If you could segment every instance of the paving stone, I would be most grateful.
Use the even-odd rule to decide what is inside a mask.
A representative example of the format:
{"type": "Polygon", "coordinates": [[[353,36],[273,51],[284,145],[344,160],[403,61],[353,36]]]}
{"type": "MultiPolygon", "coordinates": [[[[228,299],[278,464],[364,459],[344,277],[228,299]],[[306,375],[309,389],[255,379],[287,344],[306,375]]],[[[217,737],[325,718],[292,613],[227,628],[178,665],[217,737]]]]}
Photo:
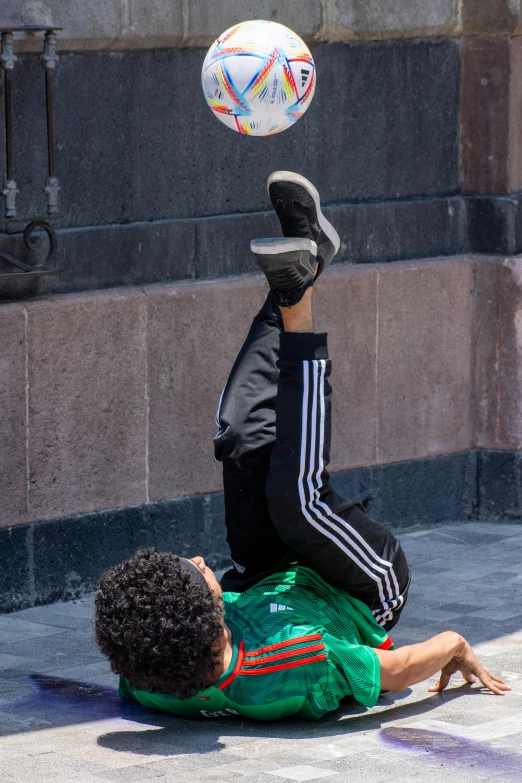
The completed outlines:
{"type": "Polygon", "coordinates": [[[336,772],[332,771],[323,770],[319,768],[307,765],[298,765],[290,767],[286,767],[270,772],[269,774],[285,779],[297,781],[301,781],[316,780],[320,778],[325,778],[337,774],[336,772]]]}
{"type": "Polygon", "coordinates": [[[513,684],[513,691],[501,700],[486,694],[476,686],[469,688],[457,676],[443,696],[427,694],[427,683],[421,683],[400,694],[384,694],[370,711],[350,699],[317,724],[292,720],[266,724],[249,721],[200,723],[158,713],[118,700],[115,678],[105,660],[88,660],[94,649],[89,615],[93,610],[93,594],[83,600],[30,609],[0,619],[0,632],[8,628],[30,630],[51,629],[59,632],[0,644],[0,701],[0,779],[20,783],[101,783],[137,783],[142,780],[160,783],[235,783],[239,780],[268,783],[278,780],[337,780],[341,783],[383,783],[387,781],[429,783],[457,780],[466,783],[499,779],[514,781],[520,780],[522,730],[519,718],[522,703],[522,603],[518,596],[518,572],[508,570],[521,562],[522,535],[515,525],[472,523],[468,525],[450,525],[400,536],[405,550],[420,555],[424,546],[441,554],[430,561],[412,564],[411,596],[393,636],[396,645],[421,641],[440,630],[455,628],[469,637],[486,666],[513,684]],[[52,625],[56,621],[71,622],[75,617],[85,630],[52,625]],[[458,581],[457,554],[461,552],[463,580],[458,581]],[[483,585],[489,574],[499,582],[485,590],[483,585]],[[40,678],[24,677],[24,666],[27,672],[45,671],[40,678]],[[454,571],[437,572],[439,560],[454,571]],[[444,545],[452,554],[444,560],[444,545]],[[488,551],[494,553],[494,562],[488,561],[488,551]],[[490,611],[492,618],[476,616],[490,611]]]}

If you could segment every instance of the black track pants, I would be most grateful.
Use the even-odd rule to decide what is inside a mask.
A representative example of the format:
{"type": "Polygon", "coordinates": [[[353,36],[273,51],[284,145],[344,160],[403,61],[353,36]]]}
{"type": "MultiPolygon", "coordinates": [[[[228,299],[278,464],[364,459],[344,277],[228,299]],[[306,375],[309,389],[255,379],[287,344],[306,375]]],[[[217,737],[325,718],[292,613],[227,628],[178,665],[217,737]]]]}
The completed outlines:
{"type": "Polygon", "coordinates": [[[399,543],[385,526],[370,519],[359,504],[350,503],[330,487],[328,468],[331,433],[331,362],[328,357],[326,333],[283,333],[280,314],[270,295],[255,319],[223,392],[217,416],[219,430],[215,440],[215,457],[223,463],[227,537],[235,567],[225,574],[222,581],[223,589],[241,591],[254,584],[266,575],[296,562],[313,568],[334,586],[345,590],[368,605],[379,623],[388,629],[394,626],[405,603],[409,584],[409,568],[399,543]]]}

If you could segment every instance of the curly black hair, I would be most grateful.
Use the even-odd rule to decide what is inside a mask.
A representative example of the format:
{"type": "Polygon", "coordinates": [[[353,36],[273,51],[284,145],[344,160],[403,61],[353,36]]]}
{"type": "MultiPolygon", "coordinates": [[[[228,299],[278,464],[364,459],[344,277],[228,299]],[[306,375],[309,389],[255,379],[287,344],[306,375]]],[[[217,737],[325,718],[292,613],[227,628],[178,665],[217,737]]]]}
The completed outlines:
{"type": "Polygon", "coordinates": [[[186,568],[181,567],[179,556],[151,549],[141,549],[128,560],[108,570],[101,578],[95,601],[95,622],[96,640],[103,653],[108,657],[113,671],[129,681],[131,687],[137,690],[174,694],[181,699],[188,698],[212,683],[219,656],[216,646],[223,634],[223,612],[221,604],[204,582],[193,578],[186,568]]]}

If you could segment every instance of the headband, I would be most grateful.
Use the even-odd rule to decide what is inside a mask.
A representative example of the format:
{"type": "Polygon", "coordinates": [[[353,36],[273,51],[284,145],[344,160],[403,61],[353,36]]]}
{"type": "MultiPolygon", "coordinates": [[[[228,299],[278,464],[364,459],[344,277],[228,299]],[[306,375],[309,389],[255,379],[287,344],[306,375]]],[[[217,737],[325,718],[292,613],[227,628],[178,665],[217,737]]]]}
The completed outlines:
{"type": "Polygon", "coordinates": [[[206,587],[210,590],[210,588],[203,574],[199,568],[194,564],[188,560],[178,556],[178,562],[181,568],[190,574],[192,578],[194,578],[198,581],[203,582],[206,587]]]}

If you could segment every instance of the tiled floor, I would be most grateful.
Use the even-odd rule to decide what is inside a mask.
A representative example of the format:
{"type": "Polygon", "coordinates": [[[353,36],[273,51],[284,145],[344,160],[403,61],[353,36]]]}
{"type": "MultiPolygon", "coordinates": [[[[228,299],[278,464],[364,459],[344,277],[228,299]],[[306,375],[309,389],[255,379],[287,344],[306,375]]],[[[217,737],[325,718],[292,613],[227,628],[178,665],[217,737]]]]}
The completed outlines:
{"type": "Polygon", "coordinates": [[[87,783],[132,782],[187,783],[202,781],[261,783],[296,781],[378,783],[382,781],[444,783],[489,780],[522,781],[522,526],[470,524],[402,535],[414,576],[408,605],[393,635],[397,645],[418,641],[445,629],[457,629],[469,639],[490,670],[501,674],[514,688],[508,696],[498,697],[457,683],[442,696],[428,694],[424,683],[401,694],[384,696],[372,711],[351,702],[316,724],[291,720],[271,724],[233,719],[193,722],[165,716],[119,700],[115,691],[116,680],[94,645],[92,626],[93,596],[80,601],[32,609],[0,617],[0,782],[5,783],[87,783]]]}

